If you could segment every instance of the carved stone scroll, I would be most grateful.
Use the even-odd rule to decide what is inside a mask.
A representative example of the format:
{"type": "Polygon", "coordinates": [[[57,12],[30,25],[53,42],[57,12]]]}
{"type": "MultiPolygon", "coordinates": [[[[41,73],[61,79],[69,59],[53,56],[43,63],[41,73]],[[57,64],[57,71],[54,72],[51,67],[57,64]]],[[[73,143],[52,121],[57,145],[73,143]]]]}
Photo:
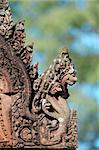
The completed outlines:
{"type": "Polygon", "coordinates": [[[73,85],[77,80],[76,73],[72,62],[69,56],[68,51],[66,48],[61,49],[59,56],[55,59],[46,71],[40,76],[38,74],[38,64],[31,65],[32,52],[33,44],[25,46],[25,39],[24,22],[20,21],[14,25],[13,24],[12,18],[9,6],[7,0],[1,0],[0,3],[0,148],[47,148],[65,148],[69,150],[74,150],[77,146],[77,116],[76,111],[71,111],[68,105],[68,100],[69,95],[67,87],[69,85],[73,85]]]}

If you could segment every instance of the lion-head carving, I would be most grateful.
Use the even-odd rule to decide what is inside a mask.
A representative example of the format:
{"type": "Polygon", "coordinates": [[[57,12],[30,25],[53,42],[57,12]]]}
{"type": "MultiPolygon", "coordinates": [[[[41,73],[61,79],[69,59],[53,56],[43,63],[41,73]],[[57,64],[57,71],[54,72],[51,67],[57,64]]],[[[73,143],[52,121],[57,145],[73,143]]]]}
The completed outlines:
{"type": "Polygon", "coordinates": [[[40,110],[41,109],[40,104],[42,100],[46,99],[46,95],[55,96],[53,97],[58,97],[60,96],[66,99],[69,95],[68,92],[67,85],[72,85],[77,81],[76,72],[74,66],[74,65],[71,60],[69,56],[68,52],[69,51],[65,48],[61,50],[61,53],[56,60],[55,58],[53,62],[49,67],[46,72],[42,74],[42,76],[35,80],[34,84],[33,82],[34,96],[35,94],[33,101],[33,109],[35,105],[38,110],[40,110]]]}

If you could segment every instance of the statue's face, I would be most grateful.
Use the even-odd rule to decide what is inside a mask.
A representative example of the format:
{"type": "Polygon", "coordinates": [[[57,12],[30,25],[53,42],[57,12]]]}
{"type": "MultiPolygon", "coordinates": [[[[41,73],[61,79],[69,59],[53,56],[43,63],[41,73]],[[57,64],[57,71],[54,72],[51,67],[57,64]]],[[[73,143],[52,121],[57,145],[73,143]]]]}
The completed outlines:
{"type": "Polygon", "coordinates": [[[57,62],[54,66],[56,74],[56,76],[59,76],[59,82],[63,84],[64,81],[64,85],[68,86],[66,85],[73,85],[77,80],[76,71],[74,65],[69,57],[68,53],[62,53],[61,57],[55,61],[57,61],[57,62]]]}
{"type": "Polygon", "coordinates": [[[76,73],[74,66],[72,63],[68,63],[67,66],[67,70],[66,74],[62,80],[62,81],[65,80],[65,83],[69,85],[73,85],[77,80],[76,73]]]}

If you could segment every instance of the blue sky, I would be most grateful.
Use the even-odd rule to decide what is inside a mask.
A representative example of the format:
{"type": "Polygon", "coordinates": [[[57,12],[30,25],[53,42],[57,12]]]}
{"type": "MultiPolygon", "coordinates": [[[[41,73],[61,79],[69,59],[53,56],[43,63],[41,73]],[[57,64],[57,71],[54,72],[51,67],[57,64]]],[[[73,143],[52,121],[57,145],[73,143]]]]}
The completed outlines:
{"type": "Polygon", "coordinates": [[[76,29],[70,29],[68,33],[69,34],[70,34],[75,37],[75,38],[72,44],[71,43],[71,48],[75,50],[77,52],[82,55],[87,55],[91,53],[92,54],[99,54],[99,34],[98,34],[93,31],[92,30],[91,26],[90,26],[86,24],[87,25],[83,25],[82,28],[83,29],[79,29],[81,30],[74,28],[76,29]]]}

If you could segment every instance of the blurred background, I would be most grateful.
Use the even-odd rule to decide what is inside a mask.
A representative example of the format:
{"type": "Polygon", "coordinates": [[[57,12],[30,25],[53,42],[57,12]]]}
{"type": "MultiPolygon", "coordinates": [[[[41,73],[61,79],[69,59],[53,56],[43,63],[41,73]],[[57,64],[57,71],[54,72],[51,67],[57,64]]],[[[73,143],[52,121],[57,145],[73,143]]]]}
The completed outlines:
{"type": "Polygon", "coordinates": [[[57,55],[58,53],[58,49],[62,47],[67,47],[77,70],[78,82],[73,87],[69,87],[69,91],[70,95],[69,102],[70,106],[78,111],[78,118],[79,140],[79,145],[78,150],[99,150],[99,111],[98,113],[99,107],[99,1],[97,0],[9,0],[13,16],[14,22],[16,22],[19,20],[25,20],[25,27],[27,36],[26,41],[27,44],[34,42],[34,49],[32,63],[39,62],[39,73],[41,74],[48,66],[57,55]]]}

